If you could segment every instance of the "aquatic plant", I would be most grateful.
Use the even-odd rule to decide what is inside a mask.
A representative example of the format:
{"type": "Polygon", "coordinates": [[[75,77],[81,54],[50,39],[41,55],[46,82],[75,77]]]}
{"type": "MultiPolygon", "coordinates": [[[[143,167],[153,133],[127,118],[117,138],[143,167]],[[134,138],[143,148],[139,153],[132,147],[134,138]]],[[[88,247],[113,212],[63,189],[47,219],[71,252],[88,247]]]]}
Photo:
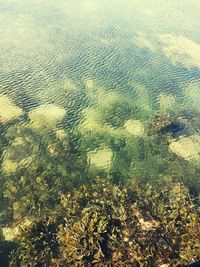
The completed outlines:
{"type": "Polygon", "coordinates": [[[187,266],[191,263],[200,259],[200,247],[199,243],[200,233],[199,199],[194,200],[190,195],[187,188],[181,184],[172,182],[170,178],[162,179],[156,183],[142,184],[133,179],[129,184],[129,189],[113,185],[110,181],[99,178],[95,178],[90,185],[81,186],[79,190],[66,194],[62,194],[60,198],[60,202],[54,212],[47,215],[41,215],[33,221],[31,225],[22,230],[18,238],[19,246],[18,250],[13,255],[14,258],[19,258],[27,264],[26,266],[36,266],[39,262],[41,266],[160,266],[163,264],[168,264],[174,266],[187,266]]]}
{"type": "Polygon", "coordinates": [[[57,203],[60,193],[65,193],[73,188],[80,185],[84,181],[85,171],[87,164],[86,159],[86,155],[78,149],[75,139],[70,137],[67,132],[57,129],[58,130],[43,133],[42,131],[38,132],[31,129],[28,125],[23,124],[11,127],[10,126],[5,135],[6,139],[10,141],[5,150],[2,164],[1,175],[1,181],[2,185],[1,191],[3,203],[6,203],[0,207],[9,210],[9,219],[11,211],[13,219],[19,219],[25,215],[34,214],[38,209],[53,206],[57,203]]]}
{"type": "Polygon", "coordinates": [[[102,120],[103,122],[111,125],[114,127],[118,127],[123,126],[124,122],[128,119],[134,118],[135,115],[136,117],[137,111],[137,107],[131,103],[132,102],[125,99],[120,99],[118,100],[112,102],[114,103],[108,103],[108,105],[106,105],[107,103],[101,107],[100,111],[102,115],[102,120]]]}
{"type": "Polygon", "coordinates": [[[21,266],[46,266],[50,263],[51,259],[58,256],[58,244],[56,236],[57,232],[58,219],[52,215],[47,216],[47,215],[42,218],[38,218],[36,221],[31,223],[28,227],[22,225],[20,231],[21,229],[21,234],[17,240],[21,246],[15,251],[14,251],[12,255],[11,266],[17,266],[17,262],[20,262],[21,266]],[[20,253],[17,252],[20,248],[20,253]]]}
{"type": "Polygon", "coordinates": [[[173,115],[169,113],[164,113],[166,114],[161,114],[157,115],[151,120],[150,125],[150,130],[160,133],[164,132],[165,133],[171,129],[173,132],[173,126],[174,124],[176,128],[177,123],[178,124],[176,120],[173,115]]]}

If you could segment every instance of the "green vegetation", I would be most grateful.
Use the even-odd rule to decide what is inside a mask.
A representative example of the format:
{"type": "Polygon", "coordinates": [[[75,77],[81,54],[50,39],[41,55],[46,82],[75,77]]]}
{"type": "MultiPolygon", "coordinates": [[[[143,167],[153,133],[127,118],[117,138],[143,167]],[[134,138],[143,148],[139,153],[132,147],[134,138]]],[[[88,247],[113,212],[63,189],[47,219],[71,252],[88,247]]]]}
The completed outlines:
{"type": "MultiPolygon", "coordinates": [[[[188,148],[199,143],[199,113],[178,111],[174,113],[164,106],[163,110],[153,111],[150,99],[144,86],[138,83],[132,84],[133,94],[146,96],[139,105],[140,96],[133,102],[119,92],[112,92],[88,79],[85,83],[87,104],[74,113],[70,110],[53,104],[41,105],[21,116],[21,124],[16,116],[14,123],[4,123],[0,145],[1,153],[1,167],[0,194],[1,206],[0,213],[1,239],[0,250],[10,255],[10,266],[30,267],[39,266],[43,267],[88,266],[161,266],[165,264],[176,266],[185,266],[200,259],[199,249],[200,230],[200,205],[198,197],[200,190],[199,154],[197,150],[188,148]],[[75,117],[77,121],[72,121],[62,128],[62,124],[69,120],[70,116],[75,117]],[[138,106],[144,107],[144,116],[139,116],[138,106]]],[[[172,101],[170,96],[159,96],[160,101],[159,109],[163,109],[161,104],[172,101]]]]}
{"type": "Polygon", "coordinates": [[[186,187],[179,183],[174,183],[168,178],[153,183],[149,183],[145,185],[132,180],[128,187],[114,186],[110,181],[99,178],[93,180],[91,185],[85,186],[81,186],[80,189],[70,193],[61,195],[59,202],[54,211],[50,210],[44,214],[40,214],[27,226],[21,226],[21,230],[16,240],[19,246],[12,255],[12,262],[11,266],[17,266],[17,262],[21,262],[21,266],[93,266],[160,266],[163,264],[170,264],[170,266],[186,266],[194,261],[200,260],[200,246],[199,242],[200,234],[199,199],[194,199],[190,196],[186,187]]]}

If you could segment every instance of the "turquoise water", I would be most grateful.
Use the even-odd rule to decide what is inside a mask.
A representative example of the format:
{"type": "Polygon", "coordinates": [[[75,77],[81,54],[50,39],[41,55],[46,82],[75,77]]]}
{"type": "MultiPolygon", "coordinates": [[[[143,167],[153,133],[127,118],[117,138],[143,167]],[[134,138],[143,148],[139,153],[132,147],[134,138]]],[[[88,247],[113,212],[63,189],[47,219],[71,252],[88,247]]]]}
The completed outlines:
{"type": "Polygon", "coordinates": [[[0,2],[0,122],[1,185],[0,194],[1,199],[0,222],[2,226],[13,220],[18,220],[25,215],[33,214],[39,210],[54,205],[61,194],[69,191],[88,181],[91,177],[99,175],[112,180],[118,184],[133,178],[144,181],[168,177],[186,184],[194,195],[198,194],[200,187],[200,56],[199,1],[169,1],[157,0],[131,1],[77,0],[41,1],[8,0],[0,2]]]}

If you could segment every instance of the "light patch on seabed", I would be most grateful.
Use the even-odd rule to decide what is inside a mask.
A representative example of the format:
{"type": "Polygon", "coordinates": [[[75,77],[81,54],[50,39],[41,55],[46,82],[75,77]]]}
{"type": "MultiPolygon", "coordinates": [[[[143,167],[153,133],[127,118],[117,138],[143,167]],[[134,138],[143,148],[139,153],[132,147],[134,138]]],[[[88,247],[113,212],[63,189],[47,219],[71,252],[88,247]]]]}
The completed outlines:
{"type": "Polygon", "coordinates": [[[30,126],[37,129],[50,128],[54,128],[60,122],[61,122],[64,117],[66,113],[65,109],[62,108],[52,104],[46,105],[44,104],[33,110],[29,112],[30,126]]]}
{"type": "Polygon", "coordinates": [[[2,169],[4,174],[11,174],[16,172],[18,168],[18,163],[14,161],[7,159],[5,159],[2,165],[2,169]]]}
{"type": "Polygon", "coordinates": [[[0,122],[4,124],[22,115],[22,113],[23,113],[21,108],[14,104],[10,98],[4,95],[0,95],[0,122]]]}
{"type": "Polygon", "coordinates": [[[105,124],[101,122],[101,115],[98,109],[91,108],[87,108],[82,111],[82,119],[80,125],[79,123],[78,131],[83,134],[87,133],[85,132],[90,132],[93,134],[103,134],[107,135],[118,136],[123,135],[123,130],[119,128],[117,129],[105,124]]]}
{"type": "Polygon", "coordinates": [[[108,148],[101,148],[103,149],[99,149],[96,151],[92,151],[88,153],[88,161],[90,166],[93,166],[97,168],[109,170],[111,166],[113,154],[112,150],[108,148]]]}
{"type": "Polygon", "coordinates": [[[143,123],[139,120],[137,120],[129,119],[131,120],[127,120],[124,125],[125,130],[131,135],[136,136],[141,136],[143,135],[145,130],[144,127],[143,123]]]}
{"type": "Polygon", "coordinates": [[[58,140],[63,141],[67,139],[68,137],[68,136],[67,132],[63,129],[57,129],[55,132],[56,136],[58,140]]]}
{"type": "Polygon", "coordinates": [[[184,159],[191,162],[195,162],[200,163],[200,136],[198,135],[192,135],[188,137],[184,137],[179,140],[174,140],[170,143],[169,148],[171,152],[184,159]]]}
{"type": "Polygon", "coordinates": [[[158,35],[158,39],[161,41],[162,45],[162,50],[165,56],[170,60],[172,64],[177,65],[181,65],[189,68],[192,67],[196,67],[200,68],[200,44],[197,43],[184,36],[180,35],[166,34],[162,34],[164,35],[158,35]]]}

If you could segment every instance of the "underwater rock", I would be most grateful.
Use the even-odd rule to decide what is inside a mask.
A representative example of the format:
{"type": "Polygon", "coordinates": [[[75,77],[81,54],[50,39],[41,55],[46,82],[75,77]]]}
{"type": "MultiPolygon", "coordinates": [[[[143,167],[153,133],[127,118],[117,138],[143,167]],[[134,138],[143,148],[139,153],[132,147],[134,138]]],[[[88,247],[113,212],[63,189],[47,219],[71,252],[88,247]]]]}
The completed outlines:
{"type": "Polygon", "coordinates": [[[32,138],[28,137],[21,138],[23,137],[18,137],[14,139],[9,147],[5,150],[4,151],[3,156],[3,160],[2,169],[5,174],[10,174],[16,172],[18,168],[21,168],[26,166],[32,162],[34,160],[39,148],[38,145],[32,143],[32,138]]]}
{"type": "Polygon", "coordinates": [[[170,143],[169,148],[171,151],[172,152],[178,156],[188,161],[200,162],[200,136],[198,135],[192,135],[188,137],[184,137],[179,140],[174,140],[170,143]]]}
{"type": "Polygon", "coordinates": [[[184,36],[178,35],[178,36],[171,34],[165,34],[159,36],[159,40],[161,41],[163,45],[162,50],[166,57],[170,60],[172,64],[177,65],[175,64],[181,65],[187,67],[200,67],[200,45],[197,43],[184,36]]]}
{"type": "Polygon", "coordinates": [[[110,108],[114,103],[121,101],[122,97],[119,93],[113,91],[112,88],[108,88],[104,87],[101,83],[91,79],[86,79],[84,82],[87,95],[87,96],[90,101],[92,106],[96,108],[96,109],[100,111],[100,110],[104,112],[104,109],[110,108]],[[101,100],[103,99],[104,101],[101,100]]]}
{"type": "Polygon", "coordinates": [[[171,133],[173,137],[174,136],[175,137],[184,135],[188,134],[188,130],[185,126],[185,125],[178,122],[174,122],[167,126],[162,128],[160,132],[164,134],[165,133],[171,133]]]}
{"type": "Polygon", "coordinates": [[[124,129],[120,128],[115,128],[110,125],[107,124],[102,122],[102,118],[103,120],[101,113],[98,109],[91,108],[87,108],[82,111],[82,116],[83,114],[82,120],[78,128],[78,131],[83,134],[87,133],[85,132],[90,132],[93,134],[103,134],[113,136],[123,136],[124,134],[124,129]]]}
{"type": "Polygon", "coordinates": [[[46,128],[54,128],[64,117],[66,113],[65,109],[62,108],[52,104],[48,104],[46,105],[44,104],[29,112],[29,116],[30,122],[32,127],[37,129],[37,128],[41,129],[46,128]]]}
{"type": "Polygon", "coordinates": [[[96,132],[101,131],[106,132],[112,134],[118,134],[114,130],[118,128],[122,128],[125,121],[132,118],[138,112],[138,107],[128,98],[123,96],[116,92],[114,92],[108,88],[105,88],[92,80],[85,80],[85,86],[88,97],[91,103],[90,107],[86,108],[82,111],[82,121],[79,128],[86,130],[91,130],[96,132]]]}
{"type": "Polygon", "coordinates": [[[173,122],[174,124],[174,119],[172,118],[170,114],[166,113],[168,114],[160,115],[156,115],[151,122],[151,127],[154,131],[159,132],[164,128],[172,124],[173,122]]]}
{"type": "Polygon", "coordinates": [[[127,120],[124,125],[125,130],[131,135],[137,136],[141,136],[143,135],[145,130],[144,127],[144,126],[140,120],[135,120],[129,119],[131,120],[127,120]]]}
{"type": "Polygon", "coordinates": [[[9,122],[14,119],[22,115],[22,113],[23,113],[21,108],[14,104],[10,98],[4,95],[0,95],[0,122],[4,124],[9,122]]]}
{"type": "Polygon", "coordinates": [[[13,241],[20,232],[19,227],[15,227],[13,228],[9,227],[5,227],[3,228],[2,229],[3,235],[5,240],[8,241],[13,241]]]}
{"type": "Polygon", "coordinates": [[[113,154],[112,150],[108,148],[103,148],[95,151],[92,151],[88,153],[88,161],[90,166],[94,166],[94,167],[102,169],[106,169],[108,170],[110,169],[112,160],[113,154]]]}
{"type": "Polygon", "coordinates": [[[16,238],[20,233],[22,228],[25,227],[29,227],[31,224],[32,222],[33,221],[27,218],[26,218],[21,222],[19,222],[21,223],[14,226],[8,227],[3,227],[2,230],[3,237],[5,241],[14,241],[16,238]]]}

